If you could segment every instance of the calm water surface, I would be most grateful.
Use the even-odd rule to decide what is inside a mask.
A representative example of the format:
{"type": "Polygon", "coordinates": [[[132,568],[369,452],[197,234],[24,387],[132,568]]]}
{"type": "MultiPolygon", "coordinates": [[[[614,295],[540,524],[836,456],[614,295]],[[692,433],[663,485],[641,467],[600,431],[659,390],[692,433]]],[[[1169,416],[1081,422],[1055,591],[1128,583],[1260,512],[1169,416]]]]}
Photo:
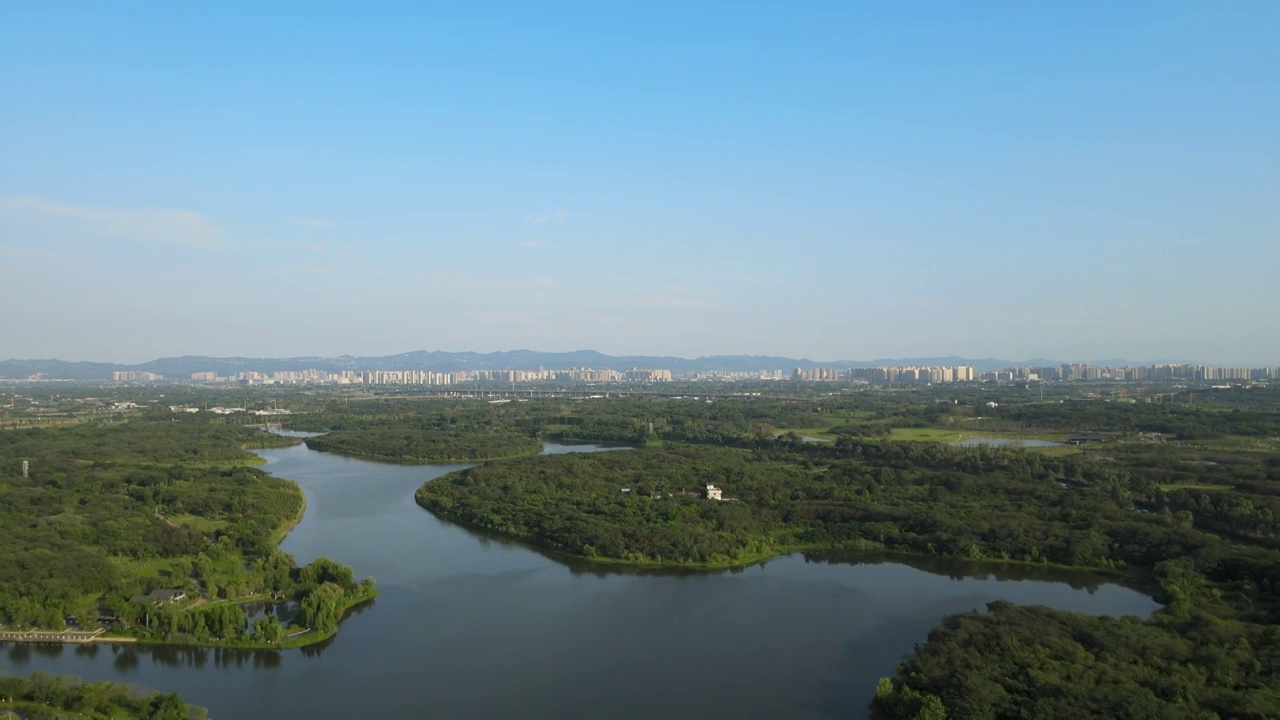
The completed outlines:
{"type": "MultiPolygon", "coordinates": [[[[307,515],[282,546],[302,563],[323,555],[354,566],[357,576],[374,575],[383,594],[344,621],[337,636],[319,649],[261,652],[111,647],[0,646],[0,670],[11,673],[56,672],[180,691],[188,701],[209,707],[213,718],[526,717],[536,718],[617,717],[863,717],[877,681],[946,614],[978,608],[997,598],[1096,614],[1146,616],[1159,606],[1139,592],[1077,576],[1018,580],[948,565],[926,565],[932,572],[890,562],[860,564],[795,555],[731,573],[669,574],[621,572],[559,561],[519,545],[485,538],[438,519],[416,506],[412,494],[421,483],[465,466],[392,466],[315,452],[299,447],[261,451],[272,473],[298,481],[308,497],[307,515]]],[[[571,450],[551,444],[547,453],[571,450]]]]}

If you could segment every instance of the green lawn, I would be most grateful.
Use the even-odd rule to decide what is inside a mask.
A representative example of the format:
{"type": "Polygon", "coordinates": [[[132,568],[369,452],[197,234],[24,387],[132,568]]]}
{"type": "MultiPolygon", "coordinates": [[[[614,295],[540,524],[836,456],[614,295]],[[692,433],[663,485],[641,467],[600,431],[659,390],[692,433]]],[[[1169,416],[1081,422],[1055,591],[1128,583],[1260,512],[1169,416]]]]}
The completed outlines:
{"type": "MultiPolygon", "coordinates": [[[[893,428],[890,432],[890,439],[900,441],[955,443],[961,441],[982,438],[992,438],[1018,440],[1041,440],[1051,442],[1065,442],[1068,436],[1064,433],[1040,433],[1008,431],[987,431],[968,429],[962,431],[946,428],[893,428]]],[[[1056,455],[1069,454],[1079,451],[1076,446],[1051,446],[1036,448],[1024,448],[1056,455]]]]}
{"type": "Polygon", "coordinates": [[[1226,452],[1259,452],[1266,453],[1273,452],[1280,448],[1280,442],[1267,438],[1229,435],[1217,438],[1198,440],[1174,441],[1179,445],[1202,450],[1226,452]]]}
{"type": "Polygon", "coordinates": [[[190,560],[179,558],[158,559],[136,560],[117,559],[116,561],[121,567],[122,574],[131,578],[145,578],[149,577],[161,579],[167,586],[178,586],[184,583],[190,568],[190,560]]]}
{"type": "Polygon", "coordinates": [[[901,441],[921,441],[951,443],[976,437],[990,437],[995,435],[990,435],[973,432],[962,433],[957,431],[937,428],[893,428],[890,432],[890,439],[901,441]]]}

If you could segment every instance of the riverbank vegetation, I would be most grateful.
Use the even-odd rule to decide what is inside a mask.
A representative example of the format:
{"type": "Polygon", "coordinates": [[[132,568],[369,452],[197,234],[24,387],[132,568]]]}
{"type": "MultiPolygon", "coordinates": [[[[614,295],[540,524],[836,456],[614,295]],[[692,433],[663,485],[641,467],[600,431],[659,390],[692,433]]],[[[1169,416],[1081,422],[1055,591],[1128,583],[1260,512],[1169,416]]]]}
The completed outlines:
{"type": "Polygon", "coordinates": [[[186,704],[177,693],[161,693],[112,682],[84,682],[77,678],[38,673],[25,677],[0,677],[0,714],[9,713],[27,720],[54,720],[70,717],[112,720],[119,718],[133,718],[153,720],[202,720],[209,715],[204,708],[186,704]]]}
{"type": "Polygon", "coordinates": [[[0,624],[18,628],[100,630],[149,642],[275,647],[290,633],[272,615],[250,622],[238,604],[251,600],[295,603],[294,631],[328,632],[345,609],[376,594],[371,581],[353,583],[350,569],[323,559],[301,568],[276,547],[286,531],[302,517],[304,496],[295,484],[252,468],[258,459],[247,448],[296,444],[295,440],[240,426],[187,418],[162,421],[137,420],[120,424],[84,424],[69,428],[18,430],[0,433],[0,589],[0,624]]]}

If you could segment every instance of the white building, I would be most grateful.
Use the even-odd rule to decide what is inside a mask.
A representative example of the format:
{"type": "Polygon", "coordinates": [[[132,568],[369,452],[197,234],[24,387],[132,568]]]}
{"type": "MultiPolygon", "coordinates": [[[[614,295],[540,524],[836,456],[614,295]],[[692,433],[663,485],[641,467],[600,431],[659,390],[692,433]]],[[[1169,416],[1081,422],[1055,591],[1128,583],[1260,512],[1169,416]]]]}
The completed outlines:
{"type": "Polygon", "coordinates": [[[706,486],[705,495],[706,499],[711,500],[722,500],[722,489],[716,487],[713,485],[709,484],[706,486]]]}

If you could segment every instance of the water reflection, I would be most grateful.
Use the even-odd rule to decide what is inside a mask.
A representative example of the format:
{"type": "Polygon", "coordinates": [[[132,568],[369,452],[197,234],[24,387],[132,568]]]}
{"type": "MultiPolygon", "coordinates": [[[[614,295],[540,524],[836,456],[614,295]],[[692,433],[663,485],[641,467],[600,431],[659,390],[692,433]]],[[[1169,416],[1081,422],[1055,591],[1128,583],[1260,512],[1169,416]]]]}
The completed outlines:
{"type": "Polygon", "coordinates": [[[60,643],[31,643],[35,653],[47,658],[56,658],[62,655],[65,646],[60,643]]]}
{"type": "Polygon", "coordinates": [[[334,644],[336,635],[320,642],[304,646],[299,650],[305,657],[312,658],[318,658],[330,647],[334,644]]]}
{"type": "Polygon", "coordinates": [[[126,673],[139,667],[139,658],[138,654],[132,646],[124,649],[113,658],[113,666],[117,671],[126,673]]]}
{"type": "Polygon", "coordinates": [[[76,655],[81,657],[92,658],[96,657],[101,646],[95,643],[91,643],[87,644],[74,645],[74,651],[76,655]]]}
{"type": "Polygon", "coordinates": [[[1106,585],[1122,586],[1145,594],[1152,592],[1154,588],[1131,576],[1116,573],[1103,575],[1099,572],[1058,567],[1008,563],[975,561],[946,558],[933,558],[884,552],[868,553],[852,551],[805,551],[803,555],[805,562],[844,565],[883,564],[887,563],[904,565],[936,575],[945,576],[955,581],[970,579],[1005,581],[1033,581],[1065,584],[1073,589],[1094,593],[1106,585]]]}
{"type": "Polygon", "coordinates": [[[14,665],[19,666],[25,665],[30,658],[31,652],[31,646],[26,643],[14,643],[10,645],[8,653],[9,662],[14,665]]]}

